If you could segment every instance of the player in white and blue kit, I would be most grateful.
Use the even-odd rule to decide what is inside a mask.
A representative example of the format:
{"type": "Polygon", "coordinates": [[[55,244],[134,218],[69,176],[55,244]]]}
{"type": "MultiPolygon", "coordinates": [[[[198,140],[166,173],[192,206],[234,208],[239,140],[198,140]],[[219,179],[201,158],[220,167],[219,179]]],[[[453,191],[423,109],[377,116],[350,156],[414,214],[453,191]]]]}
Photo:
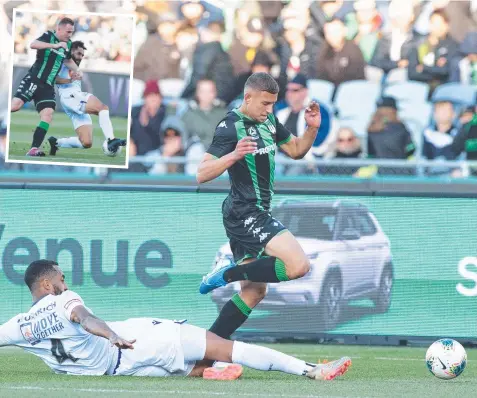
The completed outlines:
{"type": "MultiPolygon", "coordinates": [[[[50,145],[50,155],[56,155],[58,148],[89,148],[92,146],[93,134],[93,129],[92,120],[89,114],[94,114],[99,116],[99,123],[105,137],[108,141],[108,150],[112,152],[116,152],[120,146],[126,146],[126,140],[114,137],[113,127],[110,119],[108,106],[104,104],[93,94],[82,91],[81,80],[81,74],[73,72],[67,67],[63,65],[55,81],[61,103],[65,112],[72,121],[78,137],[59,138],[53,137],[49,137],[48,141],[50,145]]],[[[82,41],[73,41],[71,48],[71,56],[74,62],[79,66],[84,56],[86,48],[82,41]]]]}
{"type": "Polygon", "coordinates": [[[324,364],[311,364],[271,349],[241,342],[226,340],[204,329],[181,322],[155,318],[135,318],[119,322],[105,322],[94,315],[85,305],[81,297],[67,288],[63,272],[55,261],[39,260],[30,264],[25,273],[25,281],[32,293],[33,305],[27,312],[19,314],[0,326],[0,346],[18,346],[39,357],[56,373],[75,375],[122,375],[145,376],[202,376],[209,379],[230,380],[240,377],[242,373],[242,365],[265,371],[274,370],[319,380],[330,380],[345,373],[352,361],[347,357],[324,364]],[[213,361],[232,363],[224,368],[209,367],[213,361]]]}

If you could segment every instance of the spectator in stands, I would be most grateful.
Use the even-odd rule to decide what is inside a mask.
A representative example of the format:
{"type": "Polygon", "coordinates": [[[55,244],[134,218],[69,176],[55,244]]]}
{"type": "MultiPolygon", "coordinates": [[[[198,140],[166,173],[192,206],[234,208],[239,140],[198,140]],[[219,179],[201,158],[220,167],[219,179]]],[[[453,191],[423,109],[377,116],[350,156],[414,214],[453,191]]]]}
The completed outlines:
{"type": "Polygon", "coordinates": [[[233,69],[229,55],[223,49],[220,41],[223,31],[223,25],[217,22],[213,22],[199,29],[200,42],[194,53],[192,74],[189,82],[182,94],[182,98],[190,98],[195,95],[196,87],[198,81],[204,78],[213,80],[216,84],[218,98],[228,104],[232,99],[234,87],[233,74],[233,69]]]}
{"type": "Polygon", "coordinates": [[[449,1],[451,0],[432,0],[425,4],[419,17],[416,22],[416,31],[422,35],[427,35],[431,29],[430,17],[434,11],[444,11],[449,19],[449,31],[452,38],[458,42],[462,42],[468,33],[477,30],[477,9],[472,9],[471,5],[471,1],[467,0],[449,1]]]}
{"type": "MultiPolygon", "coordinates": [[[[180,157],[184,156],[184,148],[187,137],[187,133],[184,124],[179,117],[175,116],[169,116],[164,120],[163,127],[163,143],[159,150],[160,154],[163,158],[180,157]]],[[[166,163],[158,163],[150,170],[149,174],[169,174],[184,173],[184,163],[173,163],[171,160],[166,163]]]]}
{"type": "Polygon", "coordinates": [[[461,113],[459,117],[459,123],[461,126],[471,121],[474,116],[475,112],[475,110],[473,106],[471,106],[466,108],[461,112],[461,113]]]}
{"type": "Polygon", "coordinates": [[[375,0],[355,0],[353,4],[355,13],[348,14],[346,21],[347,31],[348,29],[347,38],[354,41],[359,47],[363,55],[363,57],[367,63],[372,59],[377,43],[381,36],[380,31],[383,24],[383,20],[377,9],[375,0]]]}
{"type": "MultiPolygon", "coordinates": [[[[464,152],[467,160],[474,162],[477,161],[477,95],[476,97],[473,118],[468,122],[461,127],[456,135],[452,144],[452,149],[454,153],[460,153],[464,152]]],[[[477,168],[473,168],[470,170],[472,176],[477,176],[477,168]]]]}
{"type": "MultiPolygon", "coordinates": [[[[362,153],[361,142],[352,128],[346,127],[342,127],[337,131],[337,135],[333,150],[327,154],[326,159],[357,159],[362,157],[362,153]]],[[[320,174],[345,175],[351,175],[355,174],[359,167],[346,165],[333,166],[320,166],[319,169],[320,174]]]]}
{"type": "Polygon", "coordinates": [[[242,28],[237,28],[235,31],[235,36],[231,45],[228,51],[234,70],[234,76],[240,75],[249,71],[251,64],[254,59],[257,52],[261,50],[262,51],[261,47],[265,37],[265,29],[262,20],[257,17],[252,17],[247,24],[247,25],[242,28]]]}
{"type": "MultiPolygon", "coordinates": [[[[456,117],[455,111],[452,102],[446,101],[442,101],[434,104],[433,119],[433,124],[424,130],[423,137],[422,154],[423,158],[430,160],[455,160],[459,154],[453,152],[452,143],[458,131],[457,127],[454,122],[456,117]]],[[[447,174],[452,171],[447,168],[428,168],[427,173],[432,175],[447,174]]]]}
{"type": "Polygon", "coordinates": [[[420,81],[429,83],[430,87],[430,94],[432,94],[434,88],[438,85],[447,82],[449,78],[451,62],[457,54],[458,47],[458,43],[449,36],[449,23],[448,18],[443,11],[434,11],[431,16],[430,23],[430,32],[427,38],[421,43],[412,49],[409,58],[409,65],[408,72],[410,80],[420,81]]]}
{"type": "Polygon", "coordinates": [[[318,0],[312,2],[310,6],[310,23],[307,30],[309,39],[314,41],[317,43],[318,47],[325,42],[324,31],[324,25],[328,22],[334,19],[339,19],[343,20],[349,13],[353,12],[353,6],[352,2],[341,0],[318,0]]]}
{"type": "Polygon", "coordinates": [[[277,22],[278,19],[284,6],[283,2],[276,1],[272,2],[268,0],[258,0],[258,2],[265,26],[267,26],[277,22]]]}
{"type": "Polygon", "coordinates": [[[283,36],[279,41],[277,50],[280,58],[280,78],[286,81],[293,79],[299,73],[303,74],[309,78],[314,78],[317,74],[317,64],[319,47],[315,41],[309,40],[306,29],[309,24],[309,9],[300,10],[295,7],[289,7],[283,9],[281,18],[283,25],[283,36]]]}
{"type": "Polygon", "coordinates": [[[131,110],[131,118],[132,118],[130,134],[137,146],[137,155],[144,155],[151,151],[157,150],[164,143],[161,133],[161,126],[167,113],[167,109],[162,102],[162,96],[158,84],[156,80],[151,80],[146,82],[145,89],[143,95],[144,105],[136,107],[131,110]]]}
{"type": "Polygon", "coordinates": [[[463,84],[477,85],[477,31],[468,33],[464,40],[461,44],[459,49],[460,51],[460,57],[456,57],[452,63],[450,81],[455,82],[459,82],[463,84]]]}
{"type": "Polygon", "coordinates": [[[219,122],[226,114],[226,109],[222,103],[217,98],[217,92],[215,83],[211,80],[205,79],[201,79],[197,84],[195,99],[189,102],[188,108],[182,117],[183,122],[190,138],[200,142],[204,146],[204,150],[210,146],[216,127],[219,122]]]}
{"type": "Polygon", "coordinates": [[[179,74],[181,79],[187,81],[190,77],[192,70],[193,55],[197,45],[199,38],[198,33],[196,28],[192,26],[187,25],[180,28],[177,32],[175,40],[177,48],[180,54],[179,74]]]}
{"type": "Polygon", "coordinates": [[[318,69],[317,78],[329,81],[337,85],[350,80],[360,80],[365,79],[364,69],[365,65],[364,59],[360,49],[355,43],[346,39],[346,29],[344,23],[337,19],[326,23],[324,29],[326,42],[322,47],[318,59],[318,69]]]}
{"type": "MultiPolygon", "coordinates": [[[[243,97],[243,90],[246,82],[249,77],[254,73],[264,72],[265,73],[271,73],[271,69],[273,65],[273,62],[268,52],[258,51],[255,56],[250,68],[247,72],[240,75],[235,79],[235,84],[234,93],[232,97],[235,99],[239,98],[242,99],[243,97]]],[[[279,91],[279,100],[281,94],[279,91]]],[[[283,92],[282,95],[283,98],[283,92]]]]}
{"type": "Polygon", "coordinates": [[[201,21],[204,15],[205,10],[205,6],[203,1],[195,0],[181,0],[180,9],[179,7],[180,16],[185,19],[186,24],[197,27],[201,21]]]}
{"type": "Polygon", "coordinates": [[[393,69],[399,68],[403,69],[408,68],[410,51],[417,45],[419,39],[414,35],[413,30],[414,13],[412,4],[408,3],[402,4],[402,0],[392,0],[389,6],[390,29],[384,33],[382,38],[378,41],[375,52],[370,62],[371,65],[382,69],[385,73],[389,73],[393,69]]]}
{"type": "Polygon", "coordinates": [[[175,37],[177,30],[177,22],[174,15],[170,13],[165,13],[160,16],[159,24],[156,33],[155,25],[149,25],[150,33],[146,40],[140,48],[135,58],[134,67],[134,78],[140,79],[144,81],[171,78],[179,78],[179,74],[180,54],[175,43],[175,37]]]}
{"type": "MultiPolygon", "coordinates": [[[[367,150],[369,158],[386,159],[407,159],[413,155],[416,149],[409,132],[405,126],[398,118],[396,100],[391,97],[383,97],[378,101],[376,110],[368,127],[367,144],[368,148],[367,150]]],[[[409,170],[398,170],[386,167],[379,167],[379,174],[409,174],[409,170]]]]}

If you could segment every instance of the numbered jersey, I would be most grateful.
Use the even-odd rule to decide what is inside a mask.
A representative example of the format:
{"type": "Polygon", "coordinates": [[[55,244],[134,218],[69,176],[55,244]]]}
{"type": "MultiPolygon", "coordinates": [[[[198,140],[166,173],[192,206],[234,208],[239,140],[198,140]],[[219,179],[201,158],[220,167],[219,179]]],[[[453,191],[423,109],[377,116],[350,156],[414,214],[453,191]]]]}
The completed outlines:
{"type": "MultiPolygon", "coordinates": [[[[81,80],[75,80],[69,84],[57,84],[58,91],[60,98],[64,97],[73,93],[79,93],[82,91],[81,80]]],[[[66,79],[70,79],[70,69],[63,65],[62,64],[58,77],[66,79]]]]}
{"type": "Polygon", "coordinates": [[[9,345],[18,346],[38,356],[56,373],[62,373],[82,375],[104,375],[111,366],[117,351],[117,347],[111,345],[107,339],[93,335],[84,330],[82,326],[70,320],[72,310],[79,305],[84,305],[83,301],[79,295],[71,291],[66,291],[59,295],[47,295],[34,304],[28,312],[17,315],[4,324],[0,326],[0,346],[9,345]]]}

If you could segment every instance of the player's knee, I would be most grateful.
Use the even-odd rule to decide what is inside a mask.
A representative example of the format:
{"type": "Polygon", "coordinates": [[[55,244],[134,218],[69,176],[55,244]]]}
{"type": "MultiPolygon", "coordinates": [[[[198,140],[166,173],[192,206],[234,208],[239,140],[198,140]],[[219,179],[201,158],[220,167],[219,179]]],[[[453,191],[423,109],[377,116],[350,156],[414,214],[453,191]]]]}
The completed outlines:
{"type": "Polygon", "coordinates": [[[306,275],[310,270],[310,264],[309,259],[305,257],[299,261],[294,262],[296,263],[291,267],[287,267],[287,274],[288,278],[292,280],[300,278],[306,275]]]}
{"type": "Polygon", "coordinates": [[[100,109],[100,111],[108,111],[109,109],[110,108],[106,105],[105,104],[101,104],[100,109]]]}
{"type": "Polygon", "coordinates": [[[87,149],[92,147],[92,139],[89,137],[86,138],[80,139],[80,141],[83,147],[87,149]]]}

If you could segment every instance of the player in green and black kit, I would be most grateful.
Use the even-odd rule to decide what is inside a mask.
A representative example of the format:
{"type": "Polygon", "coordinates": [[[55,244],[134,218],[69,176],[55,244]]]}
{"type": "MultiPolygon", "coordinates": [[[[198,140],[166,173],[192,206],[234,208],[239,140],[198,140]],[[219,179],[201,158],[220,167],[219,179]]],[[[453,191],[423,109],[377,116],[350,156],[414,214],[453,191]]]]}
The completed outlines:
{"type": "Polygon", "coordinates": [[[12,100],[11,108],[11,112],[15,112],[21,109],[25,103],[34,100],[36,109],[40,116],[40,123],[36,128],[33,137],[31,148],[28,152],[26,156],[45,156],[45,153],[39,150],[52,120],[54,111],[56,106],[54,86],[56,77],[60,70],[63,63],[70,69],[80,77],[76,63],[71,58],[71,37],[74,31],[74,21],[69,18],[62,18],[59,22],[55,31],[48,31],[31,43],[30,48],[37,50],[36,61],[22,80],[12,100]]]}
{"type": "Polygon", "coordinates": [[[222,207],[224,224],[234,258],[234,263],[217,269],[203,278],[200,288],[200,293],[205,294],[219,287],[235,281],[241,281],[241,292],[225,304],[218,318],[210,330],[221,337],[228,338],[248,317],[252,310],[265,296],[267,283],[274,283],[300,278],[309,271],[310,263],[299,243],[280,221],[272,217],[270,213],[271,202],[274,191],[275,153],[278,146],[293,159],[302,159],[310,149],[316,137],[321,121],[321,117],[318,104],[312,102],[304,113],[307,126],[304,136],[294,137],[272,114],[273,105],[277,102],[278,85],[271,75],[264,73],[255,73],[247,80],[244,91],[244,99],[240,108],[232,110],[217,126],[213,141],[199,167],[197,177],[199,183],[210,181],[228,170],[231,186],[231,190],[222,207]]]}

